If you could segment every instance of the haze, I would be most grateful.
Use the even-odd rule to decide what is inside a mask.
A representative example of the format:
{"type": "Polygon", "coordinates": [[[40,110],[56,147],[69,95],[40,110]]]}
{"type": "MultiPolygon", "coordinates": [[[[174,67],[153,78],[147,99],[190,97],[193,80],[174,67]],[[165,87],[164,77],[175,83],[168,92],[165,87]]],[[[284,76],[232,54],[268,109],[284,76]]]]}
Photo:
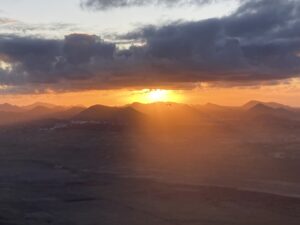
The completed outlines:
{"type": "Polygon", "coordinates": [[[0,224],[7,225],[236,225],[300,225],[300,216],[300,1],[295,0],[52,0],[0,0],[0,224]]]}

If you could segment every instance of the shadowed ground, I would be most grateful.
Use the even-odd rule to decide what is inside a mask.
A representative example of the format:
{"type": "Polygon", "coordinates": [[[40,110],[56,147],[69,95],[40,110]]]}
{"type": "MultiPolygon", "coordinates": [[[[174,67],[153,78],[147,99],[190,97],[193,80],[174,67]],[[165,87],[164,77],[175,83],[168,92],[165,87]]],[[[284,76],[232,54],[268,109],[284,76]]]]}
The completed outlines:
{"type": "Polygon", "coordinates": [[[6,225],[19,224],[41,225],[46,224],[69,225],[73,224],[102,225],[147,225],[159,224],[182,225],[219,225],[234,224],[265,225],[300,224],[300,195],[299,158],[298,147],[300,146],[296,130],[288,134],[279,132],[257,134],[257,132],[251,132],[251,141],[241,138],[245,133],[237,132],[233,129],[226,133],[221,128],[201,129],[176,132],[157,130],[143,133],[139,130],[131,130],[111,128],[91,129],[86,127],[82,129],[76,128],[53,131],[42,129],[38,127],[24,127],[1,130],[0,139],[1,152],[0,165],[0,224],[6,225]]]}

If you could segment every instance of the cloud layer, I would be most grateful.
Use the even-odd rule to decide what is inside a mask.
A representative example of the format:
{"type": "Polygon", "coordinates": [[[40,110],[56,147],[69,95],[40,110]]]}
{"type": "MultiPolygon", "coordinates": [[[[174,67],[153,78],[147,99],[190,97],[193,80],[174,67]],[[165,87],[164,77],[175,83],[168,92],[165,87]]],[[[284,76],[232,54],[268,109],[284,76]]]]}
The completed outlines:
{"type": "Polygon", "coordinates": [[[210,3],[215,2],[220,0],[82,0],[82,1],[81,5],[86,8],[89,8],[97,10],[104,10],[116,8],[121,8],[137,6],[158,5],[170,6],[181,5],[192,5],[198,4],[196,5],[210,3]]]}
{"type": "Polygon", "coordinates": [[[33,92],[46,90],[63,91],[93,89],[105,89],[129,87],[145,87],[165,85],[178,86],[189,83],[209,81],[235,83],[246,85],[263,81],[274,82],[284,79],[300,76],[300,5],[299,1],[263,0],[254,0],[242,4],[236,12],[229,16],[217,19],[211,19],[194,22],[174,23],[159,27],[151,26],[143,27],[117,38],[122,41],[143,42],[145,45],[137,45],[125,50],[118,49],[116,44],[104,41],[98,36],[83,34],[73,34],[66,36],[64,40],[52,40],[32,37],[0,36],[0,71],[0,87],[4,85],[14,87],[5,91],[14,92],[33,92]]]}

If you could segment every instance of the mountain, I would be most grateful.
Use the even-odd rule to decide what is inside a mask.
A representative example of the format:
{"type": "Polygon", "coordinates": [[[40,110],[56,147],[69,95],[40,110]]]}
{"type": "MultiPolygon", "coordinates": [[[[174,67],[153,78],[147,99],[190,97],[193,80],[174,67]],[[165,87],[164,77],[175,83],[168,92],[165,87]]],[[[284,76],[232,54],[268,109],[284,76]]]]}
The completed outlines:
{"type": "Polygon", "coordinates": [[[43,106],[38,106],[36,107],[31,109],[27,111],[26,110],[26,114],[33,115],[43,115],[51,113],[58,111],[57,110],[43,106]]]}
{"type": "Polygon", "coordinates": [[[144,104],[140,103],[134,103],[130,105],[133,108],[138,111],[143,113],[156,120],[157,121],[165,123],[182,124],[193,124],[205,121],[209,118],[206,114],[198,111],[195,107],[184,104],[174,103],[157,102],[159,103],[144,104]]]}
{"type": "Polygon", "coordinates": [[[168,102],[160,102],[148,104],[135,103],[122,107],[111,107],[100,105],[95,105],[89,108],[81,107],[65,107],[57,106],[45,103],[36,103],[24,108],[8,104],[0,104],[0,125],[24,122],[38,121],[52,119],[61,120],[94,121],[102,123],[121,124],[126,124],[135,123],[143,121],[147,121],[159,125],[192,125],[192,126],[216,124],[246,120],[247,121],[268,121],[276,123],[280,120],[293,121],[300,121],[300,112],[291,107],[276,103],[265,103],[257,101],[250,101],[242,107],[230,107],[217,105],[210,103],[203,105],[191,105],[168,102]]]}
{"type": "Polygon", "coordinates": [[[257,105],[262,105],[260,104],[267,106],[271,108],[276,109],[280,108],[288,110],[295,110],[295,109],[287,105],[282,104],[274,102],[262,102],[254,100],[250,101],[241,107],[244,108],[242,109],[248,110],[252,108],[257,105]]]}
{"type": "Polygon", "coordinates": [[[300,120],[300,113],[283,108],[274,108],[261,103],[259,103],[246,111],[245,114],[247,118],[254,119],[262,121],[267,121],[271,122],[276,123],[283,120],[288,121],[295,121],[295,122],[300,120]]]}
{"type": "Polygon", "coordinates": [[[222,111],[230,109],[231,108],[227,106],[223,106],[211,103],[208,103],[203,106],[199,106],[202,107],[208,110],[217,111],[222,111]]]}
{"type": "Polygon", "coordinates": [[[0,111],[0,123],[1,125],[5,125],[19,123],[34,121],[48,119],[64,119],[73,117],[75,115],[83,110],[75,109],[62,110],[62,108],[60,107],[56,107],[50,108],[43,106],[37,106],[31,109],[18,111],[16,112],[0,111]]]}
{"type": "Polygon", "coordinates": [[[259,104],[256,104],[250,108],[249,107],[248,112],[259,113],[273,113],[277,110],[272,107],[266,105],[262,103],[257,103],[259,104]]]}
{"type": "Polygon", "coordinates": [[[6,124],[22,122],[26,122],[35,120],[39,120],[47,118],[50,118],[53,114],[57,112],[58,111],[54,109],[50,109],[42,106],[38,106],[30,110],[25,111],[17,112],[12,113],[4,114],[6,112],[2,112],[1,115],[0,123],[2,124],[6,124]]]}
{"type": "Polygon", "coordinates": [[[73,118],[74,120],[85,121],[93,121],[106,123],[117,124],[128,124],[138,122],[140,122],[146,119],[146,116],[140,112],[137,111],[131,107],[111,107],[100,105],[95,105],[81,112],[73,118]]]}
{"type": "Polygon", "coordinates": [[[59,106],[52,104],[41,102],[36,102],[36,103],[29,105],[21,107],[23,108],[23,109],[28,111],[29,110],[36,109],[34,108],[41,107],[50,109],[54,109],[54,108],[58,109],[60,108],[61,110],[65,109],[65,107],[59,106]]]}
{"type": "Polygon", "coordinates": [[[86,108],[87,107],[80,106],[77,106],[70,108],[66,110],[58,112],[54,115],[53,116],[54,118],[59,119],[69,119],[74,117],[85,110],[86,108]]]}
{"type": "Polygon", "coordinates": [[[6,103],[2,104],[0,104],[0,111],[3,112],[18,112],[22,111],[22,108],[17,106],[6,103]]]}

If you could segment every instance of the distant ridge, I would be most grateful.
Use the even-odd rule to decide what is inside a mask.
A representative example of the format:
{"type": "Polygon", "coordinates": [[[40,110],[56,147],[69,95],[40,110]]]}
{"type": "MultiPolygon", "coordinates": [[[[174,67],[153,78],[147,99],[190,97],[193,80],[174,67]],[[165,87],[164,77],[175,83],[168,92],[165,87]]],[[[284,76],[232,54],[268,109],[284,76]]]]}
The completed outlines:
{"type": "Polygon", "coordinates": [[[249,110],[249,109],[254,107],[258,105],[264,105],[269,107],[275,109],[281,108],[289,110],[293,110],[294,108],[287,105],[282,104],[274,102],[263,102],[255,100],[252,100],[242,106],[242,108],[247,109],[245,110],[249,110]]]}
{"type": "Polygon", "coordinates": [[[197,105],[195,106],[199,109],[204,109],[212,111],[222,111],[235,109],[238,107],[226,106],[220,105],[212,103],[207,103],[204,105],[197,105]]]}
{"type": "Polygon", "coordinates": [[[38,107],[49,108],[47,109],[61,108],[61,109],[65,108],[65,107],[52,104],[41,102],[37,102],[30,105],[24,106],[22,108],[25,110],[31,110],[38,107]]]}
{"type": "Polygon", "coordinates": [[[85,110],[81,112],[73,118],[74,120],[89,121],[94,121],[112,123],[122,124],[126,124],[140,121],[146,118],[146,116],[140,112],[139,112],[131,107],[111,107],[100,105],[94,105],[85,110]]]}
{"type": "Polygon", "coordinates": [[[259,103],[254,106],[246,111],[247,115],[251,118],[255,118],[260,120],[261,121],[269,121],[273,123],[278,123],[279,120],[284,120],[286,121],[295,120],[299,121],[300,117],[300,114],[292,110],[287,109],[283,108],[274,108],[270,106],[266,105],[262,103],[259,103]]]}
{"type": "Polygon", "coordinates": [[[14,105],[12,105],[8,103],[3,103],[5,104],[0,104],[0,111],[3,112],[19,112],[23,110],[21,107],[14,105]]]}
{"type": "Polygon", "coordinates": [[[248,111],[253,112],[259,112],[257,113],[262,112],[262,113],[269,112],[274,112],[274,108],[266,105],[262,103],[259,103],[257,104],[252,107],[248,109],[248,111]]]}
{"type": "Polygon", "coordinates": [[[135,103],[121,107],[113,107],[101,105],[95,105],[88,108],[82,107],[65,107],[39,102],[29,106],[21,107],[8,104],[0,104],[0,124],[11,124],[50,119],[63,120],[66,122],[77,121],[85,121],[116,124],[130,124],[145,121],[152,123],[171,125],[184,125],[215,124],[246,119],[251,119],[260,118],[263,120],[272,120],[272,118],[283,120],[291,120],[300,121],[300,111],[299,109],[273,102],[267,103],[256,101],[251,101],[241,107],[237,107],[223,106],[210,103],[203,105],[191,105],[179,103],[167,102],[159,102],[147,104],[135,103]]]}

